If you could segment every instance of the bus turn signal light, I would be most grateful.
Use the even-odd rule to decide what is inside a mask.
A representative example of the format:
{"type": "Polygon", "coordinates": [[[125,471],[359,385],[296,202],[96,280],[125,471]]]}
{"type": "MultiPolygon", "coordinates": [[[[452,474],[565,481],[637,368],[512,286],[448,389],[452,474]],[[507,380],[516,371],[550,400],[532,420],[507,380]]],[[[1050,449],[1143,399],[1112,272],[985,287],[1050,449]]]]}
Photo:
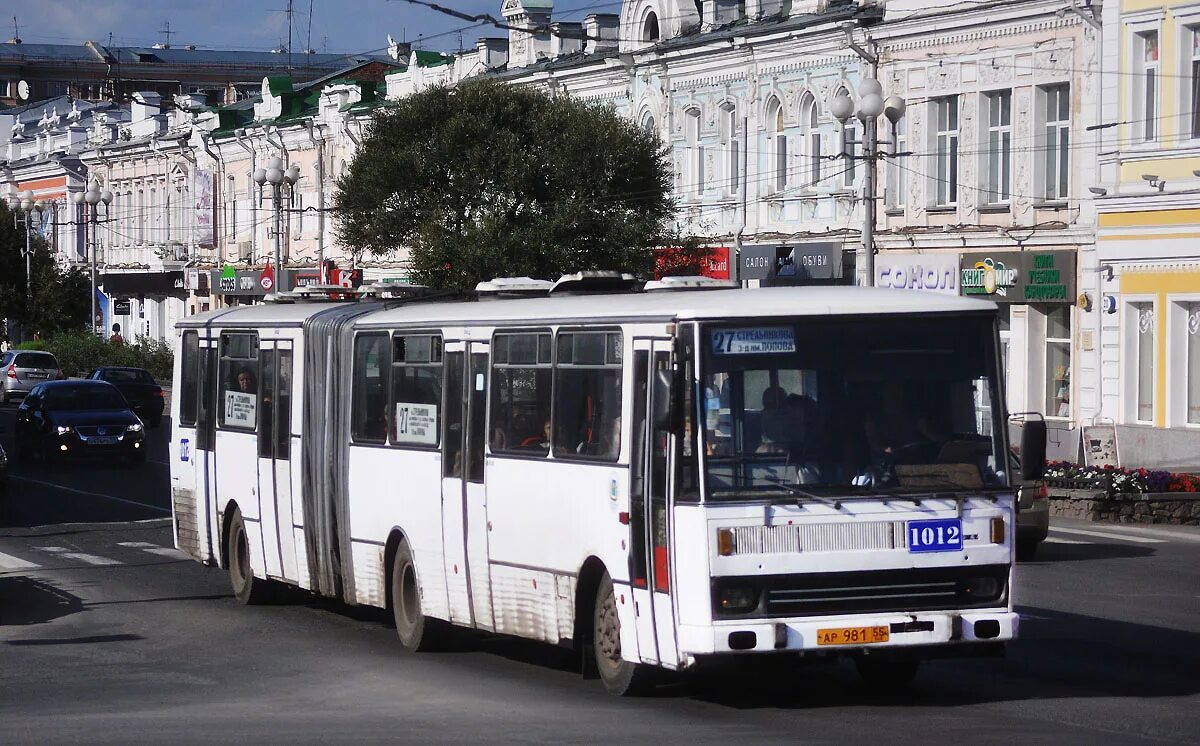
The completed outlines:
{"type": "Polygon", "coordinates": [[[720,556],[731,556],[734,551],[734,539],[732,531],[727,528],[722,528],[717,530],[717,538],[718,552],[720,556]]]}
{"type": "Polygon", "coordinates": [[[1003,544],[1005,541],[1006,531],[1005,522],[1003,517],[993,517],[991,520],[991,540],[993,544],[1003,544]]]}

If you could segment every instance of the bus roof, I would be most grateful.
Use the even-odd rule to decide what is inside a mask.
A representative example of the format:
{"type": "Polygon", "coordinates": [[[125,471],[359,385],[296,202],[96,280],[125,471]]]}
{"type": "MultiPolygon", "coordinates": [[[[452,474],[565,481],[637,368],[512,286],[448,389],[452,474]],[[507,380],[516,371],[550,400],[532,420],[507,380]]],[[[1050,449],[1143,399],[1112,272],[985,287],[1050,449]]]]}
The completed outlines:
{"type": "MultiPolygon", "coordinates": [[[[688,290],[647,293],[623,293],[466,301],[411,301],[365,314],[356,322],[361,326],[422,325],[487,325],[560,321],[630,321],[739,319],[769,317],[983,312],[997,309],[993,302],[929,292],[838,286],[710,290],[688,290]]],[[[333,305],[319,302],[271,303],[199,314],[180,321],[178,327],[202,326],[211,320],[214,327],[249,326],[293,326],[333,305]]]]}

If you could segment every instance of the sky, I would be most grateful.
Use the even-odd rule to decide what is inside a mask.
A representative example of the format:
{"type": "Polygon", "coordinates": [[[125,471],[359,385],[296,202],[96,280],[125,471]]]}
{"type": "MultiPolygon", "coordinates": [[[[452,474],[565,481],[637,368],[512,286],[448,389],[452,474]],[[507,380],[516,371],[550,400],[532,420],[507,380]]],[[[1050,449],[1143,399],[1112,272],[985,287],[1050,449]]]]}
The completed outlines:
{"type": "MultiPolygon", "coordinates": [[[[166,41],[164,30],[169,22],[171,46],[194,44],[202,48],[268,50],[286,42],[288,35],[287,0],[15,0],[0,4],[0,41],[13,36],[13,14],[17,17],[20,38],[27,43],[81,44],[90,39],[106,45],[111,32],[114,45],[147,46],[166,41]]],[[[459,49],[459,33],[466,48],[473,48],[476,37],[507,35],[487,25],[477,26],[401,0],[293,0],[293,51],[300,51],[309,44],[318,52],[343,53],[386,52],[387,36],[419,43],[420,48],[453,51],[459,49]]],[[[438,4],[471,14],[488,13],[500,18],[501,0],[441,0],[438,4]]],[[[609,0],[560,0],[561,11],[593,6],[588,12],[619,13],[620,3],[609,0]]],[[[576,19],[586,13],[555,14],[561,20],[576,19]]]]}

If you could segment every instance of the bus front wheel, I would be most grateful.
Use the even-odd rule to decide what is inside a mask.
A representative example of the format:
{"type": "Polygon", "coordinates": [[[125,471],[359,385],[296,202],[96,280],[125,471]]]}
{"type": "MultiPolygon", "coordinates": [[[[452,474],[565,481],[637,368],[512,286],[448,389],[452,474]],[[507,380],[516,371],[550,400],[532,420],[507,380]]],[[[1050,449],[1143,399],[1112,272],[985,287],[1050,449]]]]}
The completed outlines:
{"type": "Polygon", "coordinates": [[[425,616],[421,608],[420,591],[411,550],[406,541],[402,541],[397,548],[393,562],[391,578],[391,598],[394,623],[402,645],[405,649],[415,652],[424,652],[438,648],[446,632],[445,622],[425,616]]]}
{"type": "Polygon", "coordinates": [[[231,583],[236,598],[243,604],[262,604],[272,599],[273,589],[269,580],[257,578],[253,575],[247,532],[239,509],[235,508],[230,524],[227,536],[227,560],[231,583]]]}
{"type": "Polygon", "coordinates": [[[607,691],[618,696],[628,696],[638,694],[645,690],[650,672],[646,666],[628,661],[622,658],[620,635],[620,623],[617,611],[617,600],[611,577],[605,571],[598,586],[593,612],[592,647],[597,671],[607,691]]]}

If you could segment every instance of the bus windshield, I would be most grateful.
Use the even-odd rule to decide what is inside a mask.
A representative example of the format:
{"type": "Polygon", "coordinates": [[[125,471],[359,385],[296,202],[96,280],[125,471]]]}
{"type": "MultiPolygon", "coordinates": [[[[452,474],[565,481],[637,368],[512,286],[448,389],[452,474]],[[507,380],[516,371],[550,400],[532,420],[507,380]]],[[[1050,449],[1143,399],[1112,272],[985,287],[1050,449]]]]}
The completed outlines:
{"type": "Polygon", "coordinates": [[[1000,488],[1009,484],[1000,428],[1005,424],[997,385],[993,323],[991,316],[918,316],[901,317],[822,317],[771,323],[707,326],[703,331],[700,400],[707,493],[712,500],[760,499],[772,493],[804,494],[909,493],[1000,488]]]}

